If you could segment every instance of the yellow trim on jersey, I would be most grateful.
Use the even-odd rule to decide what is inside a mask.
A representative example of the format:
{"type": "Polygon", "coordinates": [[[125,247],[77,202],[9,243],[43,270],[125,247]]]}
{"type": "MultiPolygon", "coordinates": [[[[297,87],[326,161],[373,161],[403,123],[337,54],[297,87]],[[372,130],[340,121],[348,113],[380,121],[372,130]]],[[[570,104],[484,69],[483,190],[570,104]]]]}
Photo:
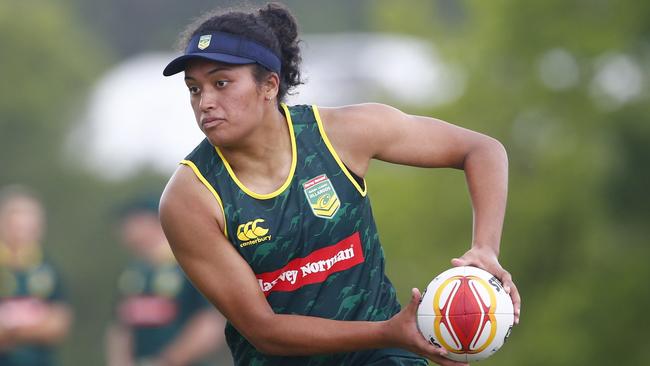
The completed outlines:
{"type": "Polygon", "coordinates": [[[329,150],[332,155],[344,173],[362,196],[365,197],[367,193],[367,183],[364,177],[363,180],[364,185],[363,189],[353,177],[348,169],[342,161],[337,153],[334,148],[325,132],[321,118],[318,109],[316,105],[312,105],[312,109],[319,128],[320,134],[329,150]]]}
{"type": "Polygon", "coordinates": [[[43,255],[40,244],[32,243],[26,243],[18,247],[17,251],[13,251],[5,244],[0,241],[0,267],[6,267],[22,269],[26,269],[38,266],[43,262],[43,255]]]}
{"type": "Polygon", "coordinates": [[[292,119],[288,108],[285,103],[280,103],[284,111],[290,135],[292,155],[292,161],[290,171],[283,185],[273,192],[266,194],[262,194],[256,193],[247,188],[236,176],[230,165],[217,146],[215,146],[215,149],[222,160],[230,176],[240,189],[250,196],[254,198],[263,200],[273,198],[285,191],[292,181],[295,171],[297,163],[297,151],[292,119]]]}
{"type": "Polygon", "coordinates": [[[197,166],[191,161],[187,160],[182,160],[180,163],[187,166],[191,168],[194,173],[197,177],[206,187],[213,195],[217,201],[222,212],[224,220],[224,225],[223,230],[226,237],[228,237],[226,216],[223,204],[221,199],[219,195],[210,183],[206,179],[199,170],[197,166]]]}

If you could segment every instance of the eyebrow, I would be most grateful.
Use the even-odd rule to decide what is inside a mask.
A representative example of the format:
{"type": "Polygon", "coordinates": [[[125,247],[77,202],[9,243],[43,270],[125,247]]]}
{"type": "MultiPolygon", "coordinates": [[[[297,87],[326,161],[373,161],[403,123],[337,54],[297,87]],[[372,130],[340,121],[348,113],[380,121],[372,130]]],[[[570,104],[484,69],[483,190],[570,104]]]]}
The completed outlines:
{"type": "MultiPolygon", "coordinates": [[[[218,66],[210,70],[206,73],[206,75],[210,75],[220,71],[226,70],[230,70],[233,68],[226,66],[218,66]]],[[[190,76],[187,75],[183,78],[186,80],[196,80],[196,79],[190,76]]]]}

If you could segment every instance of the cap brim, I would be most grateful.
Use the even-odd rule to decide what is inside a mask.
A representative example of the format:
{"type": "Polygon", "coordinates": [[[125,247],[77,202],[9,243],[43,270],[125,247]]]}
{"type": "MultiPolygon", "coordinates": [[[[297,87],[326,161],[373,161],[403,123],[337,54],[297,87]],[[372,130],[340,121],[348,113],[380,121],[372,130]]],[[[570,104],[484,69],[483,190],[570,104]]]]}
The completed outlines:
{"type": "Polygon", "coordinates": [[[193,53],[180,56],[171,61],[165,68],[163,71],[163,76],[170,76],[176,74],[185,70],[187,62],[192,59],[198,58],[221,62],[229,64],[248,64],[255,63],[256,61],[246,58],[220,53],[193,53]]]}

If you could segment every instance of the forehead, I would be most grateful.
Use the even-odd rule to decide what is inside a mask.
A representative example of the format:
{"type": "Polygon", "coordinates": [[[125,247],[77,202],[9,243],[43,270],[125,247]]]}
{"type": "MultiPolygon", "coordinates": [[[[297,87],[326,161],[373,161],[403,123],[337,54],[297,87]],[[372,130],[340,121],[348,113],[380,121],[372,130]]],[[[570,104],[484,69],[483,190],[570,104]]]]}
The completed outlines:
{"type": "Polygon", "coordinates": [[[239,73],[244,73],[252,71],[253,64],[245,64],[241,65],[235,64],[231,64],[200,58],[193,58],[187,62],[185,70],[185,78],[195,78],[208,76],[224,70],[239,73]]]}
{"type": "Polygon", "coordinates": [[[42,208],[39,202],[31,197],[25,196],[16,196],[8,199],[7,201],[3,202],[0,208],[0,215],[11,214],[17,214],[15,213],[23,214],[27,213],[39,215],[42,213],[42,208]]]}

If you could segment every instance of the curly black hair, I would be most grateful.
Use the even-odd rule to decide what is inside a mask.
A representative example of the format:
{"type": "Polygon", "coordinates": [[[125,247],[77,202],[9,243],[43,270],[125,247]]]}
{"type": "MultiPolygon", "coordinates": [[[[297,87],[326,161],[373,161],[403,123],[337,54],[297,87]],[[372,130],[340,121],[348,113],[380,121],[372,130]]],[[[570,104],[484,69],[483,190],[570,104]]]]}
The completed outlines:
{"type": "MultiPolygon", "coordinates": [[[[298,26],[295,18],[284,5],[273,2],[263,7],[247,11],[239,10],[213,11],[201,17],[187,27],[181,36],[178,48],[185,49],[192,37],[200,33],[217,32],[226,32],[247,38],[267,47],[279,56],[281,61],[281,70],[278,102],[284,102],[287,95],[295,87],[302,84],[300,66],[302,60],[300,52],[298,33],[298,26]]],[[[258,83],[264,81],[271,71],[256,63],[253,75],[258,83]]]]}

